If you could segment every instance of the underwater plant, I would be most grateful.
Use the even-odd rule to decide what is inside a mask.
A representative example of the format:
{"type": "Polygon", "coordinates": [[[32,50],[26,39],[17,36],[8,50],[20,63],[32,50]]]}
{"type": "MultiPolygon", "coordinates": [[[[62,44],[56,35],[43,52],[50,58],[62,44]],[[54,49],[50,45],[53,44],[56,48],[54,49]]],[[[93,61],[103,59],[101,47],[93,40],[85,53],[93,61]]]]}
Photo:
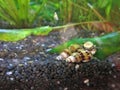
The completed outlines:
{"type": "Polygon", "coordinates": [[[119,51],[120,51],[120,31],[116,31],[118,32],[113,32],[99,37],[89,38],[79,38],[73,39],[65,43],[54,48],[49,52],[54,53],[59,53],[63,51],[64,49],[69,47],[70,45],[75,44],[83,44],[88,41],[92,42],[95,46],[96,44],[97,51],[94,56],[102,60],[106,58],[108,56],[119,51]]]}
{"type": "MultiPolygon", "coordinates": [[[[47,35],[52,31],[61,29],[69,27],[78,25],[82,25],[86,24],[87,26],[87,24],[95,28],[98,28],[94,25],[92,24],[95,22],[82,22],[78,23],[70,24],[66,25],[53,27],[49,26],[45,26],[33,28],[23,29],[0,29],[0,40],[5,41],[12,41],[13,42],[24,39],[25,38],[28,36],[33,35],[43,35],[41,36],[46,35],[47,35]]],[[[104,28],[106,32],[110,32],[114,30],[112,29],[114,28],[108,27],[108,29],[104,27],[104,25],[105,24],[101,25],[101,22],[97,22],[95,23],[100,23],[102,29],[100,29],[104,31],[104,28]]]]}
{"type": "Polygon", "coordinates": [[[39,13],[45,4],[46,2],[46,0],[43,0],[42,4],[39,5],[36,10],[34,8],[33,10],[33,5],[30,5],[30,0],[0,0],[0,17],[1,19],[6,21],[12,26],[17,27],[15,28],[31,27],[31,24],[32,26],[38,16],[39,13]]]}
{"type": "Polygon", "coordinates": [[[13,42],[24,39],[25,38],[28,36],[33,35],[48,35],[51,30],[52,32],[52,27],[46,26],[42,27],[38,27],[31,29],[33,28],[29,29],[18,29],[20,30],[16,29],[12,29],[14,30],[8,29],[0,29],[0,40],[5,41],[12,41],[13,42]]]}

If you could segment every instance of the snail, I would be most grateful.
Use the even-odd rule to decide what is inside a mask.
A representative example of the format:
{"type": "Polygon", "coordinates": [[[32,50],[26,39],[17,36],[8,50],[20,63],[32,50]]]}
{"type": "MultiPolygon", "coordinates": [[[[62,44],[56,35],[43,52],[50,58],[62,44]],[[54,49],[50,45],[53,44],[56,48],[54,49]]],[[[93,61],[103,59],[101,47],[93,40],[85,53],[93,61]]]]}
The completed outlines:
{"type": "Polygon", "coordinates": [[[80,49],[78,51],[74,53],[66,59],[66,62],[73,62],[71,63],[78,62],[76,63],[81,62],[86,62],[90,61],[91,57],[92,59],[92,54],[88,51],[80,49]]]}
{"type": "Polygon", "coordinates": [[[78,62],[86,62],[90,61],[93,56],[96,52],[96,47],[92,42],[88,41],[86,42],[82,45],[74,44],[69,47],[67,48],[69,49],[64,49],[64,51],[57,57],[55,58],[58,60],[65,60],[67,62],[73,62],[71,63],[78,62]]]}
{"type": "Polygon", "coordinates": [[[77,44],[74,44],[72,45],[66,49],[64,49],[64,51],[58,56],[55,58],[58,60],[66,59],[68,57],[79,48],[81,48],[81,46],[77,44]]]}

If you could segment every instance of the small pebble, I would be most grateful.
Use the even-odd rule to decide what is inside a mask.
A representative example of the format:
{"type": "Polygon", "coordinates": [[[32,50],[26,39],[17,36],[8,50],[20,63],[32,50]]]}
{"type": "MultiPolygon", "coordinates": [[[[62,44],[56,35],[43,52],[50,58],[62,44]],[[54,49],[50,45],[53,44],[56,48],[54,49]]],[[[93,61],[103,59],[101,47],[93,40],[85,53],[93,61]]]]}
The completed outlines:
{"type": "Polygon", "coordinates": [[[26,56],[22,59],[26,60],[30,60],[31,58],[26,56]]]}
{"type": "Polygon", "coordinates": [[[84,80],[84,85],[85,83],[88,87],[89,85],[89,79],[85,79],[87,80],[84,80]]]}
{"type": "Polygon", "coordinates": [[[10,64],[8,65],[12,67],[13,65],[14,64],[10,64]]]}
{"type": "Polygon", "coordinates": [[[115,65],[116,64],[112,63],[112,67],[115,67],[115,65]]]}
{"type": "Polygon", "coordinates": [[[18,90],[20,89],[16,89],[14,90],[18,90]]]}
{"type": "Polygon", "coordinates": [[[64,90],[68,90],[67,86],[66,88],[65,86],[64,90]]]}
{"type": "Polygon", "coordinates": [[[32,86],[31,89],[32,90],[35,88],[32,86]]]}
{"type": "Polygon", "coordinates": [[[38,52],[42,55],[46,54],[43,52],[42,52],[38,52]]]}
{"type": "Polygon", "coordinates": [[[15,64],[19,64],[19,60],[17,59],[12,59],[12,60],[15,64]]]}
{"type": "Polygon", "coordinates": [[[14,72],[10,71],[5,73],[8,75],[10,75],[14,72]]]}
{"type": "Polygon", "coordinates": [[[52,44],[47,47],[51,48],[55,46],[55,45],[56,44],[52,44]]]}
{"type": "Polygon", "coordinates": [[[24,65],[28,65],[27,62],[24,62],[24,65]]]}
{"type": "Polygon", "coordinates": [[[12,64],[10,64],[6,67],[10,70],[12,70],[14,67],[14,65],[12,64]]]}
{"type": "Polygon", "coordinates": [[[29,64],[32,64],[34,62],[32,61],[28,61],[29,64]]]}
{"type": "Polygon", "coordinates": [[[114,74],[113,78],[117,78],[116,74],[115,76],[114,74]]]}
{"type": "Polygon", "coordinates": [[[10,78],[11,81],[15,80],[13,79],[15,78],[10,78]]]}
{"type": "Polygon", "coordinates": [[[75,69],[78,70],[80,66],[81,65],[76,64],[78,65],[75,65],[75,69]]]}
{"type": "Polygon", "coordinates": [[[20,65],[20,67],[24,65],[22,64],[18,64],[19,67],[20,65]]]}
{"type": "Polygon", "coordinates": [[[50,48],[48,49],[44,50],[47,52],[48,52],[53,49],[50,48]]]}
{"type": "Polygon", "coordinates": [[[57,84],[60,84],[60,81],[57,81],[57,84]]]}
{"type": "Polygon", "coordinates": [[[39,61],[37,60],[39,59],[35,59],[35,62],[39,61]]]}
{"type": "Polygon", "coordinates": [[[89,81],[89,79],[85,79],[84,82],[84,83],[88,83],[89,81]]]}
{"type": "Polygon", "coordinates": [[[41,44],[42,47],[45,47],[45,44],[41,44]]]}
{"type": "Polygon", "coordinates": [[[23,45],[19,45],[21,46],[17,46],[16,49],[20,49],[20,50],[25,46],[23,45]]]}
{"type": "Polygon", "coordinates": [[[7,44],[3,44],[3,47],[6,47],[4,48],[8,47],[7,44]]]}
{"type": "Polygon", "coordinates": [[[4,59],[2,58],[0,58],[0,61],[4,61],[4,59]]]}
{"type": "Polygon", "coordinates": [[[112,84],[111,87],[114,88],[117,86],[114,84],[112,84]]]}

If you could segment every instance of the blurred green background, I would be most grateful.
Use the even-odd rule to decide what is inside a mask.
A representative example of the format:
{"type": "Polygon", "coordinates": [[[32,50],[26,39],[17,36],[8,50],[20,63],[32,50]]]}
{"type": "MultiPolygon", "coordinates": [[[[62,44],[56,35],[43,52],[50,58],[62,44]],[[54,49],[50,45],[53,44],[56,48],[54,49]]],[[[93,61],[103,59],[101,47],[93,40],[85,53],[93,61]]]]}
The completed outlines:
{"type": "Polygon", "coordinates": [[[5,24],[11,27],[9,28],[29,28],[39,26],[48,25],[53,26],[62,25],[70,23],[80,23],[84,22],[88,23],[97,21],[104,22],[108,22],[111,24],[108,24],[117,27],[119,30],[120,22],[120,0],[0,0],[0,22],[2,22],[7,23],[5,24]]]}

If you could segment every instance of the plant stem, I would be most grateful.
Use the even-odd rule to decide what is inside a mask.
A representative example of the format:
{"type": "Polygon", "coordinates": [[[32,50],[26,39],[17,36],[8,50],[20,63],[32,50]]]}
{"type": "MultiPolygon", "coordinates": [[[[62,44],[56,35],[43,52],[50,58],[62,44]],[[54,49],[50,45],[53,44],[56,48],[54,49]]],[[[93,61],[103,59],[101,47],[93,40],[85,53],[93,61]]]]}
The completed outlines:
{"type": "Polygon", "coordinates": [[[83,22],[71,24],[64,25],[62,26],[58,26],[52,28],[54,29],[60,29],[68,27],[72,27],[73,26],[86,24],[98,23],[107,22],[105,21],[91,21],[87,22],[83,22]]]}
{"type": "Polygon", "coordinates": [[[88,2],[88,5],[99,18],[99,19],[104,20],[105,20],[99,13],[95,8],[94,10],[94,7],[90,4],[88,2]]]}

